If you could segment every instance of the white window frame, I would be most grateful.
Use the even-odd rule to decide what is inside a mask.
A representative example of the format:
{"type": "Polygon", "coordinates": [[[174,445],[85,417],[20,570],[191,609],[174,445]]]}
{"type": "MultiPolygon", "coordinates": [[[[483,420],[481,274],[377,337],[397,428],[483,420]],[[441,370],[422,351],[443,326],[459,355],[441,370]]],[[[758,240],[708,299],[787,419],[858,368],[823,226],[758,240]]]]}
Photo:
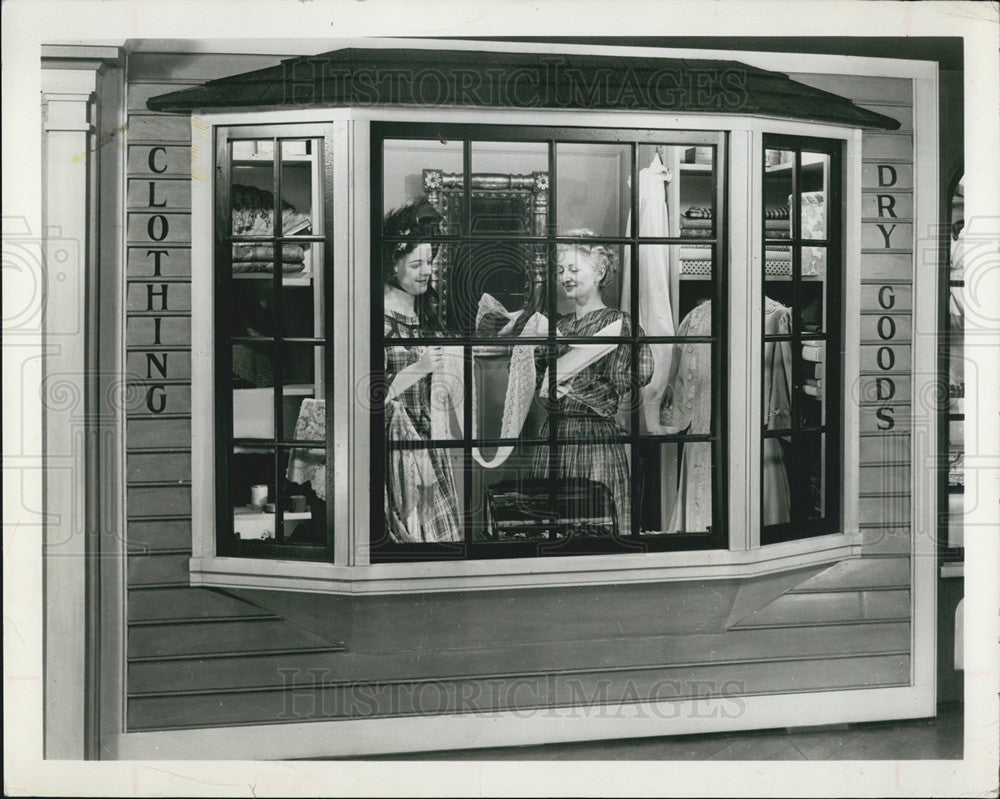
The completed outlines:
{"type": "Polygon", "coordinates": [[[760,547],[760,441],[754,416],[760,403],[761,329],[762,135],[767,132],[842,140],[846,143],[844,297],[845,387],[854,385],[859,373],[861,131],[843,126],[724,115],[482,109],[363,108],[298,110],[207,114],[192,117],[192,524],[191,584],[340,593],[394,593],[522,587],[741,578],[830,563],[860,556],[861,542],[857,516],[859,419],[857,406],[843,401],[844,472],[840,497],[842,529],[837,533],[760,547]],[[730,132],[728,207],[750,209],[750,214],[729,214],[729,263],[750,263],[750,270],[729,269],[730,396],[747,398],[746,403],[733,402],[729,411],[729,549],[557,557],[369,564],[368,555],[370,519],[368,411],[357,402],[370,375],[362,367],[370,358],[370,123],[374,121],[476,123],[521,126],[542,125],[681,130],[722,130],[730,132]],[[294,124],[308,122],[334,125],[334,186],[326,188],[334,217],[333,356],[340,379],[328,382],[335,422],[332,466],[338,476],[331,509],[335,533],[334,563],[217,556],[215,527],[214,374],[213,310],[214,180],[196,178],[214,175],[214,129],[230,125],[294,124]]]}

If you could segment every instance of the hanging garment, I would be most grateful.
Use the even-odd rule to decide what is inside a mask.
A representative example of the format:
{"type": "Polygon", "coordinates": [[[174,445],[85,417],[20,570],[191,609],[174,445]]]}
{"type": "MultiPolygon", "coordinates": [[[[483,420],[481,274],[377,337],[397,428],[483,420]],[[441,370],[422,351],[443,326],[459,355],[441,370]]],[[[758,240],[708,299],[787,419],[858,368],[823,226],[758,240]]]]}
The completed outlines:
{"type": "MultiPolygon", "coordinates": [[[[540,446],[534,449],[531,471],[532,477],[561,479],[566,478],[584,478],[604,485],[614,499],[618,530],[622,536],[631,532],[631,488],[626,445],[613,439],[625,435],[625,430],[614,420],[622,400],[631,391],[633,384],[630,366],[631,354],[629,345],[621,344],[600,358],[581,369],[569,383],[565,394],[546,400],[550,416],[543,423],[540,436],[547,437],[551,418],[556,421],[555,439],[584,439],[586,443],[567,443],[557,446],[550,464],[549,446],[540,446]]],[[[558,333],[565,336],[593,336],[614,322],[620,323],[622,336],[629,336],[631,325],[628,314],[613,308],[601,308],[578,317],[573,313],[561,317],[556,324],[558,333]]],[[[634,378],[635,385],[644,386],[650,381],[654,367],[649,345],[640,345],[634,378]]],[[[577,516],[585,517],[589,503],[583,503],[577,510],[577,516]]],[[[563,344],[560,355],[570,348],[563,344]]]]}
{"type": "MultiPolygon", "coordinates": [[[[787,429],[791,427],[792,356],[791,342],[787,341],[764,341],[763,375],[765,426],[769,431],[787,429]]],[[[763,526],[784,523],[790,521],[791,494],[781,441],[777,438],[763,438],[762,443],[762,491],[761,508],[763,526]]],[[[791,335],[791,309],[765,296],[764,335],[791,335]]]]}
{"type": "MultiPolygon", "coordinates": [[[[671,249],[669,245],[644,245],[639,248],[639,321],[648,336],[667,336],[675,334],[671,298],[671,249]]],[[[650,166],[639,171],[639,199],[638,216],[639,232],[644,237],[670,237],[669,211],[663,186],[673,175],[656,154],[650,166]]],[[[654,368],[651,381],[641,390],[642,418],[647,432],[660,434],[659,411],[666,388],[672,350],[671,344],[650,344],[654,368]]],[[[631,300],[630,269],[626,268],[623,275],[621,308],[629,313],[631,300]]],[[[627,230],[631,234],[631,218],[627,230]]]]}
{"type": "MultiPolygon", "coordinates": [[[[711,432],[711,344],[678,342],[673,347],[670,370],[659,419],[665,433],[707,434],[711,432]]],[[[666,532],[705,532],[712,525],[712,443],[695,442],[683,444],[677,497],[666,532]]],[[[683,318],[676,335],[690,337],[711,335],[711,303],[707,301],[696,307],[683,318]]]]}
{"type": "MultiPolygon", "coordinates": [[[[669,433],[707,434],[711,432],[711,344],[678,342],[674,349],[666,396],[661,411],[661,422],[669,433]]],[[[672,532],[705,532],[712,525],[711,488],[712,444],[702,442],[684,444],[678,487],[678,496],[667,531],[672,532]]],[[[790,425],[790,409],[792,356],[790,342],[765,342],[763,367],[765,426],[770,430],[787,429],[790,425]]],[[[780,441],[774,437],[762,442],[762,520],[765,525],[786,522],[790,519],[790,489],[780,441]]],[[[707,301],[694,308],[682,321],[677,336],[711,336],[711,302],[707,301]]],[[[764,335],[790,334],[791,311],[770,298],[765,298],[764,335]]]]}

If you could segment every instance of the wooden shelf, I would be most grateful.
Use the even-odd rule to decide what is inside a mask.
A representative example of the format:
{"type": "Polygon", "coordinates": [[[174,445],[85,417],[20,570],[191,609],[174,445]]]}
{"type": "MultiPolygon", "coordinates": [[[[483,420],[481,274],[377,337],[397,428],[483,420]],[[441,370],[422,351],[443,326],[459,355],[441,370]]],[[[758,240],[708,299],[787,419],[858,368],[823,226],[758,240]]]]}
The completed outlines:
{"type": "MultiPolygon", "coordinates": [[[[803,170],[821,168],[824,163],[825,156],[819,154],[803,153],[802,162],[802,166],[803,170]]],[[[772,174],[777,173],[790,172],[794,165],[794,161],[791,161],[783,163],[765,167],[765,174],[772,174]]]]}
{"type": "MultiPolygon", "coordinates": [[[[250,166],[266,164],[273,164],[275,159],[269,155],[258,155],[247,157],[233,159],[231,163],[235,166],[250,166]]],[[[293,155],[286,155],[280,159],[280,163],[311,163],[316,159],[311,155],[291,154],[293,155]]]]}
{"type": "MultiPolygon", "coordinates": [[[[312,285],[312,274],[307,272],[301,273],[289,273],[284,275],[281,282],[283,286],[296,287],[294,286],[307,287],[312,285]]],[[[248,272],[246,273],[233,273],[233,279],[238,280],[273,280],[273,272],[248,272]]]]}
{"type": "Polygon", "coordinates": [[[708,163],[680,163],[679,167],[681,174],[694,174],[709,175],[712,173],[714,164],[708,163]]]}

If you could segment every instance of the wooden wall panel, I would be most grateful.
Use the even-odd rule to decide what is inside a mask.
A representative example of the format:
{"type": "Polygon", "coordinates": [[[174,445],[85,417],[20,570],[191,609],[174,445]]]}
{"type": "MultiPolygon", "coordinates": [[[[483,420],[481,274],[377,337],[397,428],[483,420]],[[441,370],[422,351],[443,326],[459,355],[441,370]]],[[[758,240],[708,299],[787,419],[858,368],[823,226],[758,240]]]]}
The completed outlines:
{"type": "Polygon", "coordinates": [[[162,144],[130,144],[127,153],[127,171],[129,176],[145,180],[161,180],[168,177],[189,177],[191,165],[190,140],[182,144],[166,142],[162,144]]]}
{"type": "MultiPolygon", "coordinates": [[[[294,682],[371,683],[394,681],[405,673],[408,681],[458,679],[471,674],[515,676],[533,679],[540,674],[568,674],[600,670],[607,661],[606,652],[585,642],[550,645],[541,642],[514,646],[479,647],[466,650],[400,650],[389,655],[337,651],[260,653],[251,659],[207,658],[202,661],[144,661],[129,665],[132,695],[248,688],[280,689],[294,682]]],[[[795,659],[906,651],[910,625],[904,621],[873,623],[870,627],[854,623],[825,625],[819,636],[814,629],[788,627],[736,629],[726,634],[647,638],[624,638],[615,640],[616,661],[634,668],[667,669],[711,662],[724,650],[727,662],[785,662],[795,659]],[[877,644],[870,640],[873,631],[879,631],[877,644]]],[[[859,610],[850,621],[862,618],[859,610]]]]}
{"type": "Polygon", "coordinates": [[[130,550],[134,551],[138,550],[191,549],[191,522],[189,517],[184,519],[129,521],[127,525],[128,544],[130,550]]]}
{"type": "Polygon", "coordinates": [[[130,278],[144,277],[191,278],[191,255],[189,247],[172,245],[168,246],[161,243],[148,244],[136,244],[128,248],[127,259],[127,273],[130,278]]]}
{"type": "Polygon", "coordinates": [[[187,452],[164,453],[133,453],[128,456],[126,479],[131,483],[135,483],[155,481],[190,481],[191,455],[187,452]]]}
{"type": "Polygon", "coordinates": [[[440,714],[534,709],[592,701],[661,701],[712,696],[725,699],[734,718],[741,711],[740,695],[865,688],[905,684],[909,681],[910,657],[904,653],[885,655],[793,661],[776,668],[774,663],[741,663],[644,670],[623,669],[608,673],[541,676],[533,680],[492,678],[412,683],[395,681],[366,685],[325,685],[307,681],[300,689],[130,697],[128,727],[135,730],[277,722],[297,722],[327,718],[373,717],[388,715],[440,714]]]}
{"type": "Polygon", "coordinates": [[[863,528],[861,532],[863,536],[863,554],[867,555],[890,554],[898,554],[902,555],[909,554],[912,549],[912,535],[909,527],[878,527],[876,528],[863,528]]]}
{"type": "MultiPolygon", "coordinates": [[[[131,592],[128,605],[128,621],[134,623],[148,623],[156,621],[185,619],[191,621],[206,619],[237,618],[274,618],[267,611],[214,589],[185,587],[157,588],[131,592]]],[[[217,687],[226,683],[215,683],[217,687]]]]}
{"type": "Polygon", "coordinates": [[[128,556],[127,571],[127,583],[129,587],[157,585],[185,585],[188,581],[188,564],[190,556],[190,551],[179,554],[145,554],[128,556]]]}

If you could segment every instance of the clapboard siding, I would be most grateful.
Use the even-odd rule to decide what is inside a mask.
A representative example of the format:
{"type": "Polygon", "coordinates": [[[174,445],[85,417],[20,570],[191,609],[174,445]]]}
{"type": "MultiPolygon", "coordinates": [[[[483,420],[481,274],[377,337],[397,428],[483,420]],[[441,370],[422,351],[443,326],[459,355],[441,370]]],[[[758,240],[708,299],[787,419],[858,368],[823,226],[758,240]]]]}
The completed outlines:
{"type": "Polygon", "coordinates": [[[179,453],[156,453],[152,454],[136,453],[131,453],[127,460],[127,473],[126,478],[130,483],[154,481],[189,480],[191,472],[191,456],[189,452],[179,453]]]}
{"type": "Polygon", "coordinates": [[[402,649],[391,654],[352,651],[261,656],[243,662],[232,659],[207,659],[194,664],[146,662],[130,666],[130,694],[148,693],[206,691],[240,688],[278,688],[294,683],[393,682],[405,674],[408,680],[451,679],[472,675],[494,675],[534,677],[541,673],[572,673],[609,669],[608,650],[614,651],[615,667],[669,667],[692,666],[724,658],[730,662],[749,662],[906,651],[909,643],[909,623],[904,621],[875,624],[870,629],[858,624],[830,625],[817,634],[817,629],[740,629],[721,634],[673,636],[621,637],[583,642],[548,643],[544,642],[431,651],[402,649]],[[878,631],[877,642],[870,633],[878,631]]]}
{"type": "Polygon", "coordinates": [[[165,550],[174,549],[190,548],[192,539],[192,525],[189,518],[181,520],[170,520],[130,521],[127,525],[127,540],[130,550],[141,549],[165,550]]]}
{"type": "Polygon", "coordinates": [[[225,621],[192,624],[183,622],[149,627],[132,625],[129,631],[130,661],[152,658],[175,658],[229,655],[234,653],[277,652],[333,647],[337,644],[297,628],[280,619],[253,619],[236,623],[225,621]]]}
{"type": "MultiPolygon", "coordinates": [[[[392,682],[320,686],[307,682],[301,690],[263,690],[129,698],[128,727],[134,730],[265,723],[287,723],[324,719],[438,714],[541,709],[548,707],[624,701],[719,698],[735,716],[741,711],[739,696],[842,689],[908,684],[911,658],[905,653],[856,657],[791,660],[781,663],[726,663],[673,668],[623,669],[593,674],[542,675],[532,680],[523,677],[392,682]]],[[[606,712],[592,706],[590,712],[606,712]]]]}
{"type": "Polygon", "coordinates": [[[861,466],[860,471],[860,477],[861,493],[866,494],[872,494],[903,491],[910,492],[910,469],[906,466],[880,464],[876,466],[861,466]]]}
{"type": "Polygon", "coordinates": [[[882,591],[865,591],[861,593],[862,607],[865,618],[873,619],[900,618],[908,617],[911,613],[911,595],[909,590],[884,590],[882,591]]]}
{"type": "Polygon", "coordinates": [[[863,528],[861,532],[863,536],[863,554],[867,555],[886,554],[909,554],[912,548],[911,531],[909,527],[880,527],[878,528],[863,528]]]}
{"type": "Polygon", "coordinates": [[[571,703],[607,691],[608,701],[703,695],[707,688],[718,696],[902,685],[910,680],[909,497],[911,443],[908,431],[913,254],[912,82],[904,79],[792,75],[796,80],[842,95],[902,121],[900,132],[863,134],[863,268],[864,424],[875,425],[881,396],[876,378],[895,375],[896,431],[864,430],[860,441],[862,496],[859,501],[865,558],[829,568],[803,580],[727,628],[733,602],[748,594],[736,581],[390,597],[340,598],[304,615],[187,584],[191,545],[190,294],[190,122],[187,116],[151,114],[144,106],[147,98],[215,78],[273,65],[279,57],[137,53],[129,62],[127,173],[127,420],[128,730],[145,730],[296,721],[313,718],[538,707],[571,703]],[[884,181],[891,176],[894,216],[887,220],[884,181]],[[884,370],[878,354],[883,345],[893,348],[893,369],[884,370]],[[163,385],[167,402],[158,413],[160,400],[148,394],[153,385],[163,385]],[[885,286],[890,286],[893,306],[885,308],[885,286]]]}
{"type": "Polygon", "coordinates": [[[130,592],[128,604],[128,621],[139,623],[165,620],[217,618],[273,617],[269,612],[244,601],[211,589],[184,586],[177,588],[154,589],[130,592]]]}

